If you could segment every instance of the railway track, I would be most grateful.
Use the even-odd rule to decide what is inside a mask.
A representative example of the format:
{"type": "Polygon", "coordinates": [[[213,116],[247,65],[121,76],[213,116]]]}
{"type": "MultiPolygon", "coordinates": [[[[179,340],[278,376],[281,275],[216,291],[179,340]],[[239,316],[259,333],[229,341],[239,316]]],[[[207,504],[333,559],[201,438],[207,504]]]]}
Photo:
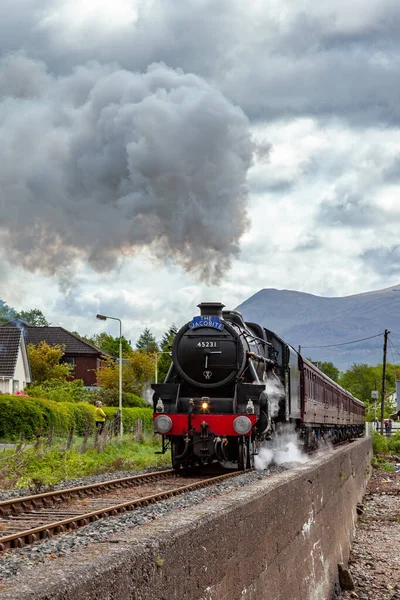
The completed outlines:
{"type": "Polygon", "coordinates": [[[190,473],[184,478],[173,469],[139,475],[72,488],[6,500],[0,502],[0,553],[13,548],[21,548],[37,541],[49,539],[55,535],[74,531],[100,519],[118,515],[142,506],[146,506],[190,491],[209,486],[242,473],[237,471],[221,475],[209,476],[190,473]]]}

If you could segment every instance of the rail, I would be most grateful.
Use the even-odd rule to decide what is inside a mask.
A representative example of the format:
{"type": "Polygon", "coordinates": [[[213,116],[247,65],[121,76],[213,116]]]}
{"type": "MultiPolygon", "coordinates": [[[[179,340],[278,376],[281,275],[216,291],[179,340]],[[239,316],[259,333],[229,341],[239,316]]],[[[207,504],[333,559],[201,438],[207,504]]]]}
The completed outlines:
{"type": "MultiPolygon", "coordinates": [[[[138,507],[145,506],[197,489],[210,486],[223,480],[237,476],[243,472],[235,472],[214,476],[210,478],[200,480],[190,484],[165,490],[161,492],[140,497],[85,513],[80,514],[36,527],[22,531],[15,532],[0,538],[0,552],[15,548],[20,548],[38,541],[47,539],[57,534],[70,532],[100,519],[118,515],[133,510],[138,507]]],[[[23,510],[27,510],[40,498],[46,502],[53,494],[51,491],[46,493],[2,502],[3,508],[6,503],[11,504],[17,501],[23,510]]],[[[133,478],[118,480],[74,488],[57,492],[60,497],[67,492],[69,494],[78,493],[83,490],[87,492],[88,488],[100,488],[106,484],[132,480],[133,478]]],[[[173,469],[168,471],[158,472],[135,477],[142,480],[146,478],[157,479],[163,476],[177,474],[173,469]]]]}

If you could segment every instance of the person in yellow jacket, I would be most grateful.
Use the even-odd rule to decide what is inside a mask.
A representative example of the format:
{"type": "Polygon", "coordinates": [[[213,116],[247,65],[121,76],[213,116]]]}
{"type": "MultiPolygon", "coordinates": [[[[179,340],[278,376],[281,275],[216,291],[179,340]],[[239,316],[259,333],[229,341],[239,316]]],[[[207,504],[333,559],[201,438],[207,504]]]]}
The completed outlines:
{"type": "Polygon", "coordinates": [[[103,431],[104,426],[106,418],[106,415],[102,409],[102,402],[97,400],[96,405],[95,419],[96,423],[97,435],[101,435],[103,431]]]}

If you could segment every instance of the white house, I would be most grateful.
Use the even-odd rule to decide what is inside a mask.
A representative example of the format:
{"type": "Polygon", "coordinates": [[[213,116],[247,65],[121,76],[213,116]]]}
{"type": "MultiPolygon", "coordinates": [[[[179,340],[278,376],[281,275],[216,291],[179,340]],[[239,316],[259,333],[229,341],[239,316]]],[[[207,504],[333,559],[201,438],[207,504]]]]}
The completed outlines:
{"type": "Polygon", "coordinates": [[[29,362],[23,333],[22,329],[14,327],[0,327],[0,392],[4,394],[12,394],[18,391],[22,391],[31,380],[31,376],[29,362]]]}

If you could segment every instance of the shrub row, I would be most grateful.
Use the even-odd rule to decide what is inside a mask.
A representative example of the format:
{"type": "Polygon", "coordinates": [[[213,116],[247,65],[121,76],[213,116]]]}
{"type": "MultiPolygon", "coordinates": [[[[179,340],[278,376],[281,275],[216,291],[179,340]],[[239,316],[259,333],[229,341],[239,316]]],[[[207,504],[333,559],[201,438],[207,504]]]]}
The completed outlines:
{"type": "Polygon", "coordinates": [[[393,454],[400,455],[400,432],[396,432],[394,436],[387,437],[375,431],[372,437],[374,454],[393,454]]]}
{"type": "MultiPolygon", "coordinates": [[[[42,398],[52,400],[58,402],[86,402],[93,403],[98,399],[106,406],[118,406],[119,398],[119,393],[117,389],[113,389],[109,390],[100,388],[96,389],[90,389],[83,387],[83,380],[64,381],[52,380],[43,383],[39,385],[35,384],[29,384],[26,391],[30,397],[37,398],[42,398]]],[[[141,397],[129,392],[123,392],[122,399],[124,407],[135,407],[148,408],[149,404],[141,397]]]]}
{"type": "MultiPolygon", "coordinates": [[[[153,410],[149,408],[122,408],[123,418],[123,424],[125,432],[134,431],[136,420],[141,419],[143,423],[143,430],[147,432],[153,431],[153,410]]],[[[106,407],[102,407],[107,416],[107,420],[112,419],[118,410],[117,408],[113,407],[106,407]]]]}
{"type": "MultiPolygon", "coordinates": [[[[37,434],[46,435],[52,426],[56,435],[65,435],[74,427],[76,434],[82,435],[89,429],[95,428],[95,407],[88,403],[55,402],[47,399],[0,395],[0,439],[15,440],[22,434],[26,440],[33,439],[37,434]]],[[[152,427],[152,408],[125,408],[123,412],[123,421],[127,430],[133,430],[136,419],[142,419],[144,429],[150,431],[152,427]]],[[[104,407],[108,419],[112,418],[118,409],[113,407],[104,407]]]]}

